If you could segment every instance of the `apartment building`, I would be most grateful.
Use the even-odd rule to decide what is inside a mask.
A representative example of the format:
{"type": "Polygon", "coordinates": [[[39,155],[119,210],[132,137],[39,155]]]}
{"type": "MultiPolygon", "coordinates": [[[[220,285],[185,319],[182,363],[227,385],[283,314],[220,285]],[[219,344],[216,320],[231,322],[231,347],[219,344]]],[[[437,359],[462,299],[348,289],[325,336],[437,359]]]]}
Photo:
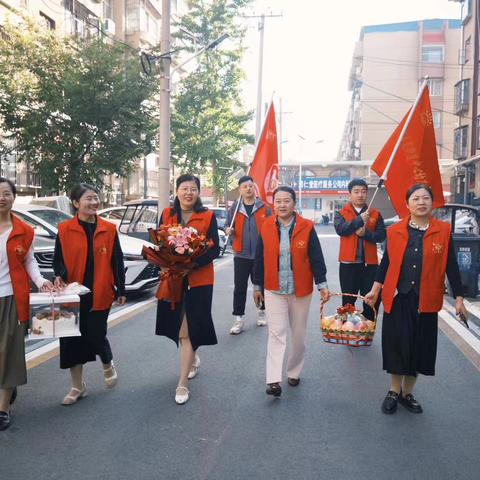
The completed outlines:
{"type": "Polygon", "coordinates": [[[459,45],[460,80],[454,85],[454,110],[458,117],[456,127],[454,131],[454,158],[456,162],[451,184],[451,188],[454,202],[480,205],[480,113],[478,97],[480,93],[479,84],[479,50],[478,43],[479,39],[480,1],[476,0],[463,0],[459,2],[461,17],[461,33],[459,45]]]}
{"type": "Polygon", "coordinates": [[[438,151],[446,191],[450,190],[450,178],[453,174],[454,142],[452,131],[457,126],[458,118],[455,113],[454,87],[460,79],[459,48],[461,33],[461,20],[443,19],[429,19],[418,21],[366,26],[362,27],[359,39],[355,45],[348,86],[351,93],[351,102],[338,156],[339,161],[373,161],[396,126],[401,120],[415,99],[424,77],[428,76],[428,80],[438,151]]]}

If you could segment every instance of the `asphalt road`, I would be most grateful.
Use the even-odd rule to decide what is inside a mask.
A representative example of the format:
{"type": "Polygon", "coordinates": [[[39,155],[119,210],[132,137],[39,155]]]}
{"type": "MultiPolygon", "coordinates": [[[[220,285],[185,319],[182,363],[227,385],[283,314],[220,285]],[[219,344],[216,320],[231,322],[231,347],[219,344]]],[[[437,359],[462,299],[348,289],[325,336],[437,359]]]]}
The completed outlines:
{"type": "MultiPolygon", "coordinates": [[[[28,385],[20,389],[11,428],[0,434],[0,479],[219,479],[395,479],[478,480],[480,476],[480,374],[444,335],[440,334],[436,377],[419,379],[416,393],[425,410],[424,415],[412,415],[400,406],[396,415],[386,416],[380,412],[380,405],[388,387],[388,379],[381,369],[380,331],[371,347],[355,350],[323,343],[318,325],[319,299],[315,295],[310,314],[306,362],[300,386],[296,388],[285,386],[282,399],[273,399],[264,394],[266,329],[254,326],[254,309],[250,300],[248,311],[250,322],[248,330],[238,337],[229,336],[233,279],[232,264],[227,264],[217,269],[214,302],[214,315],[219,345],[199,349],[202,363],[198,377],[190,383],[191,401],[184,406],[177,406],[173,399],[178,370],[178,353],[173,342],[154,335],[155,308],[112,328],[109,335],[121,379],[115,391],[104,390],[100,363],[87,366],[88,397],[72,407],[61,407],[60,402],[69,387],[69,374],[58,369],[58,359],[53,359],[30,371],[28,385]]],[[[328,280],[332,291],[339,291],[336,259],[338,241],[328,226],[321,230],[321,240],[328,263],[328,280]]]]}

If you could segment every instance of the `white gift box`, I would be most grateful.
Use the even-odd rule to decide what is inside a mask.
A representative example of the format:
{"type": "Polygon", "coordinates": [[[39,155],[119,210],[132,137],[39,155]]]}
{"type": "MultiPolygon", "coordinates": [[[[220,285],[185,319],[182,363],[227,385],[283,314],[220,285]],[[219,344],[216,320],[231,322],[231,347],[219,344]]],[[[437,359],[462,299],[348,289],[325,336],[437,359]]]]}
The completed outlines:
{"type": "Polygon", "coordinates": [[[38,339],[80,336],[79,319],[79,311],[80,297],[76,294],[67,294],[53,295],[50,293],[30,293],[30,311],[31,309],[29,339],[38,339]]]}

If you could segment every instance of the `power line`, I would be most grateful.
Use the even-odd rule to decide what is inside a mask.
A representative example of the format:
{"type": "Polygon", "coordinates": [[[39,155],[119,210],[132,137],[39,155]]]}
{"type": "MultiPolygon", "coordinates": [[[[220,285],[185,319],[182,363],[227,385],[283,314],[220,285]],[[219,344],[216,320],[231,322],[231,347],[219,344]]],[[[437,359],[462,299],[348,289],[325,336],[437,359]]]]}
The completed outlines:
{"type": "MultiPolygon", "coordinates": [[[[373,86],[365,82],[362,82],[362,85],[385,94],[386,95],[393,97],[408,103],[412,103],[412,99],[408,99],[397,95],[395,94],[373,86]]],[[[456,117],[458,117],[459,116],[455,113],[447,110],[436,108],[435,110],[452,115],[456,117]]],[[[465,116],[461,117],[467,119],[472,120],[470,116],[465,116]]]]}
{"type": "MultiPolygon", "coordinates": [[[[453,64],[441,62],[435,63],[424,62],[409,60],[392,59],[379,57],[367,56],[362,56],[358,58],[368,61],[366,62],[389,64],[399,66],[432,66],[430,65],[441,66],[450,69],[460,69],[461,64],[453,64]]],[[[463,65],[464,68],[472,68],[473,70],[473,65],[463,65]]]]}

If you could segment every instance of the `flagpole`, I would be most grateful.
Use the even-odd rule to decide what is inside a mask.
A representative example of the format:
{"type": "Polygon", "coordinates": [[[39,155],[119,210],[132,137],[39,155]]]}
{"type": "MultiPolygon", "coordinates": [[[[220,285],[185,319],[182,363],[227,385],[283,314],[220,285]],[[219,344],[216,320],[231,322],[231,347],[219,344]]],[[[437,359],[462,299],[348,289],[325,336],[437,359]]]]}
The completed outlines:
{"type": "Polygon", "coordinates": [[[429,77],[425,76],[421,87],[404,125],[393,150],[390,156],[386,166],[382,174],[372,197],[368,206],[369,211],[377,194],[387,178],[388,172],[399,149],[408,128],[411,122],[413,115],[428,84],[429,77]]]}
{"type": "MultiPolygon", "coordinates": [[[[263,133],[268,117],[271,108],[273,104],[273,97],[274,93],[272,93],[272,97],[266,114],[264,117],[260,131],[260,135],[257,136],[255,150],[253,157],[254,160],[257,153],[258,147],[259,147],[260,139],[263,133]]],[[[229,231],[226,237],[226,242],[222,254],[222,256],[225,251],[227,247],[231,231],[237,214],[239,209],[240,203],[241,195],[239,195],[233,216],[229,227],[229,231]]],[[[246,174],[248,176],[252,167],[253,160],[248,167],[246,174]]]]}

